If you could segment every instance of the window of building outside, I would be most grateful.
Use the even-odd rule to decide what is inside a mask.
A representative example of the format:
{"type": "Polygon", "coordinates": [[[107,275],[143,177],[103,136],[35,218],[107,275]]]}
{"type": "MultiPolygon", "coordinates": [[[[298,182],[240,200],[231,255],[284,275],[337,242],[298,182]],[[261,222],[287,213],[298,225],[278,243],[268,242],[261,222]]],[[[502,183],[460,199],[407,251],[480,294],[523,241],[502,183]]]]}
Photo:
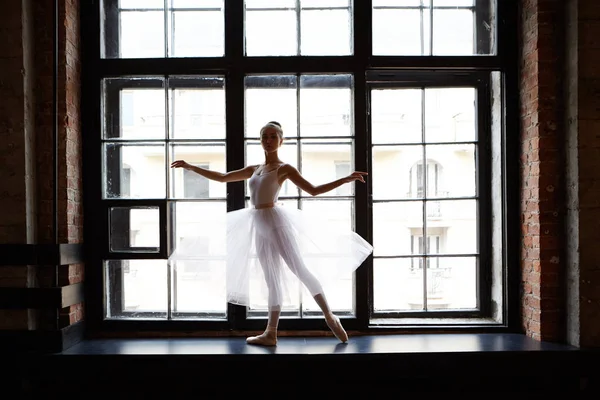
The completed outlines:
{"type": "MultiPolygon", "coordinates": [[[[512,63],[501,33],[507,30],[500,17],[514,11],[494,0],[263,0],[228,2],[222,0],[104,0],[82,5],[86,23],[83,39],[88,51],[84,66],[85,158],[91,161],[84,171],[86,181],[98,188],[86,196],[86,209],[103,210],[86,216],[87,240],[100,244],[92,251],[88,279],[94,297],[89,304],[91,325],[97,329],[221,329],[232,325],[249,330],[264,325],[267,299],[259,294],[260,276],[251,277],[251,307],[241,307],[226,303],[224,251],[213,238],[226,233],[225,214],[248,205],[248,183],[218,183],[189,171],[169,168],[174,160],[183,159],[197,166],[223,172],[264,161],[259,139],[260,127],[270,120],[280,121],[285,132],[280,158],[298,169],[315,185],[342,178],[357,170],[368,171],[367,184],[350,184],[313,198],[286,180],[279,195],[285,207],[298,207],[333,226],[354,230],[374,245],[373,255],[355,272],[325,291],[334,311],[345,318],[347,329],[411,325],[499,327],[507,325],[507,263],[505,183],[510,177],[504,147],[511,142],[504,126],[511,86],[506,83],[512,63]],[[196,245],[207,257],[199,263],[167,264],[167,258],[179,240],[209,228],[212,236],[198,236],[196,245]]],[[[319,326],[320,310],[306,290],[299,286],[291,300],[283,306],[281,329],[314,329],[319,326]]]]}
{"type": "MultiPolygon", "coordinates": [[[[209,198],[209,191],[210,183],[208,179],[200,175],[193,171],[189,170],[183,170],[184,199],[185,198],[209,198]]],[[[210,169],[210,164],[201,164],[190,162],[192,165],[206,169],[210,169]]]]}

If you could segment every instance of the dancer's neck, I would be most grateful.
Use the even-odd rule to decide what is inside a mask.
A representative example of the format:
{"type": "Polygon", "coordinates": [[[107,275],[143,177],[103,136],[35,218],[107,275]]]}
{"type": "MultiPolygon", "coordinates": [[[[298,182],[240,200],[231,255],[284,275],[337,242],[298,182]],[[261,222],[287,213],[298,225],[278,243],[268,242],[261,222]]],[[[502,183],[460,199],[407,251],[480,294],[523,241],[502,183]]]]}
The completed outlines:
{"type": "Polygon", "coordinates": [[[266,154],[264,164],[267,165],[281,164],[282,162],[276,153],[268,153],[270,154],[266,154]]]}

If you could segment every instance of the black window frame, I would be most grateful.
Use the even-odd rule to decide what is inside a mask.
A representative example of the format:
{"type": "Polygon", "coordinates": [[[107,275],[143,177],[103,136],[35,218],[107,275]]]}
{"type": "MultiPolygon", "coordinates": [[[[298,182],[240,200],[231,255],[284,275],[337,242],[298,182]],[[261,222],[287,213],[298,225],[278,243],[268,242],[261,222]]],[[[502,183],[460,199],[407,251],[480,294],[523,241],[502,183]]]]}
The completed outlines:
{"type": "MultiPolygon", "coordinates": [[[[354,77],[354,169],[370,171],[369,99],[367,94],[370,86],[368,74],[406,74],[423,83],[435,76],[454,76],[457,83],[465,76],[475,77],[489,87],[489,72],[496,71],[501,75],[502,97],[502,150],[505,164],[501,166],[501,181],[503,197],[503,238],[502,261],[506,271],[503,277],[503,323],[490,326],[451,324],[442,329],[476,329],[480,331],[519,331],[519,276],[518,242],[519,226],[518,147],[518,42],[515,28],[518,18],[517,2],[513,0],[491,1],[496,13],[495,54],[487,54],[492,43],[483,41],[479,54],[463,56],[373,56],[371,40],[372,24],[372,1],[353,1],[353,56],[339,56],[244,57],[244,33],[242,29],[244,16],[244,2],[225,1],[225,56],[200,58],[121,59],[101,57],[103,41],[117,42],[118,30],[106,30],[101,26],[102,14],[114,18],[115,8],[109,5],[117,0],[105,0],[104,10],[100,0],[93,0],[81,4],[82,32],[82,89],[83,173],[85,221],[84,234],[86,254],[86,317],[88,329],[94,332],[114,331],[118,332],[200,330],[205,331],[231,329],[254,330],[264,328],[264,319],[246,319],[244,307],[228,304],[228,319],[224,321],[192,321],[104,320],[106,284],[102,260],[167,258],[171,242],[167,200],[102,199],[102,156],[100,139],[103,121],[101,80],[108,77],[220,75],[226,78],[226,165],[228,170],[244,167],[244,77],[250,74],[311,74],[348,73],[354,77]],[[155,252],[127,254],[111,253],[107,250],[108,242],[107,211],[111,206],[158,206],[160,213],[160,250],[155,252]]],[[[372,257],[356,273],[355,317],[345,321],[348,330],[407,330],[412,326],[378,326],[372,322],[372,257]]],[[[355,231],[372,243],[371,186],[357,185],[354,195],[355,231]]],[[[245,207],[246,197],[244,183],[227,183],[227,209],[231,211],[245,207]]],[[[326,328],[322,320],[281,319],[280,329],[300,330],[326,328]]],[[[475,0],[483,19],[488,19],[490,10],[482,5],[491,3],[486,0],[475,0]]],[[[485,179],[490,165],[483,163],[478,179],[485,179]]],[[[481,215],[489,215],[487,200],[482,202],[481,215]]],[[[481,309],[482,318],[490,314],[494,305],[481,309]]],[[[483,276],[478,284],[489,287],[489,276],[483,276]]],[[[492,303],[484,287],[484,302],[492,303]]],[[[437,329],[441,327],[420,327],[419,329],[437,329]]],[[[483,143],[484,149],[489,150],[489,143],[483,143]]],[[[491,162],[491,156],[487,154],[485,159],[491,162]]],[[[484,29],[480,22],[476,29],[484,29]]],[[[483,224],[480,229],[490,228],[483,224]]]]}

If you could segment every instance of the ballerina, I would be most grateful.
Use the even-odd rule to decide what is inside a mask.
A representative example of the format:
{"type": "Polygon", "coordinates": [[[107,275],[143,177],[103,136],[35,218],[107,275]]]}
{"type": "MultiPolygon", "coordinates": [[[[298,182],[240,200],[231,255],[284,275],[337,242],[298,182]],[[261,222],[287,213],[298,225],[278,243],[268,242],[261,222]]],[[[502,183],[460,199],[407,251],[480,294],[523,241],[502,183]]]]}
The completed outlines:
{"type": "MultiPolygon", "coordinates": [[[[341,231],[322,226],[321,221],[309,221],[301,210],[287,208],[277,204],[279,192],[283,181],[289,180],[305,192],[313,196],[328,192],[344,184],[356,181],[363,182],[367,173],[356,171],[346,177],[324,184],[316,186],[305,179],[295,167],[280,160],[278,152],[283,143],[283,129],[277,121],[271,121],[261,128],[260,137],[265,156],[264,164],[247,166],[241,169],[223,173],[194,166],[183,160],[174,161],[170,167],[191,170],[206,178],[220,182],[231,182],[248,180],[252,207],[228,212],[227,217],[226,250],[227,270],[227,301],[234,304],[249,306],[249,282],[253,266],[259,264],[267,287],[268,319],[265,331],[259,335],[246,338],[248,344],[271,346],[277,345],[277,330],[282,306],[289,291],[288,287],[299,280],[306,287],[323,313],[326,323],[336,337],[343,343],[348,342],[348,336],[339,319],[332,311],[325,296],[322,281],[335,279],[357,269],[372,252],[373,247],[353,230],[341,231]],[[282,268],[282,259],[288,268],[282,268]]],[[[194,247],[183,243],[174,251],[169,260],[202,258],[194,253],[194,247]]]]}

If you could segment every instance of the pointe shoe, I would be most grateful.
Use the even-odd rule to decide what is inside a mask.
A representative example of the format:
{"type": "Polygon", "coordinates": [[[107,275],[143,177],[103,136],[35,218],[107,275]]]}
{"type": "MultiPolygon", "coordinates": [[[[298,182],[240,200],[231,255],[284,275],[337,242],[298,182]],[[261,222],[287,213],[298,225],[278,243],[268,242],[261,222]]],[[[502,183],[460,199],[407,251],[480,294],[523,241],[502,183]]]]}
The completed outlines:
{"type": "Polygon", "coordinates": [[[339,340],[343,343],[346,343],[348,340],[348,336],[341,323],[338,316],[333,315],[330,319],[326,319],[326,321],[328,326],[336,337],[339,340]]]}
{"type": "Polygon", "coordinates": [[[277,337],[275,336],[270,335],[266,333],[257,336],[249,337],[246,340],[247,344],[257,345],[268,346],[275,346],[277,343],[277,337]]]}

